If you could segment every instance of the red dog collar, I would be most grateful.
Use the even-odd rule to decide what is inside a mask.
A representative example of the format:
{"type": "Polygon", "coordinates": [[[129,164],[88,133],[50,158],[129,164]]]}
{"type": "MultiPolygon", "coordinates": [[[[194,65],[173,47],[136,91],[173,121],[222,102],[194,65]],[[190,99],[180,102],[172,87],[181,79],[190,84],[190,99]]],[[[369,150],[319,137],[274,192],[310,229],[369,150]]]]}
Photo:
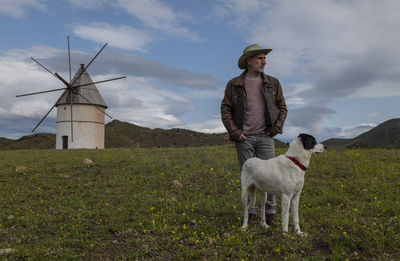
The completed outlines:
{"type": "Polygon", "coordinates": [[[304,171],[308,170],[307,169],[305,166],[300,163],[297,159],[293,157],[288,157],[287,155],[287,159],[288,158],[301,169],[304,171]]]}

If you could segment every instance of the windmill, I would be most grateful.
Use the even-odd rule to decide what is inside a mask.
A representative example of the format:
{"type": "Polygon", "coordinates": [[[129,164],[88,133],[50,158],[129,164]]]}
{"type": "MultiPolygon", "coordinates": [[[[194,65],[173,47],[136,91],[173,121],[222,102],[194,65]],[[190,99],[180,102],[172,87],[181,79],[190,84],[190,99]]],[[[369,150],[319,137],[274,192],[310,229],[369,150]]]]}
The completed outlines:
{"type": "Polygon", "coordinates": [[[41,67],[63,83],[67,87],[18,95],[15,97],[21,97],[46,93],[60,91],[64,91],[56,102],[32,130],[33,133],[56,106],[57,108],[57,116],[56,149],[77,148],[104,148],[104,115],[113,118],[105,112],[107,106],[96,87],[95,84],[107,82],[127,78],[125,76],[94,82],[92,80],[87,72],[87,69],[104,49],[107,45],[107,42],[90,61],[86,66],[82,64],[73,78],[71,74],[71,61],[69,36],[67,37],[68,47],[69,82],[56,73],[54,73],[41,64],[35,58],[30,58],[41,67]]]}

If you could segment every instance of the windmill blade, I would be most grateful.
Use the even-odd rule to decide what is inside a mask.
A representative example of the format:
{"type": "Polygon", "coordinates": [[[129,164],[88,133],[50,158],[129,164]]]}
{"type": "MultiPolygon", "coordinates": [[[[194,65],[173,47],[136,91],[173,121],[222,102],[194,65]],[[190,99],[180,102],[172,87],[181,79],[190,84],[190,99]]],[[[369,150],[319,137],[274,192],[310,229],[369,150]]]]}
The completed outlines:
{"type": "Polygon", "coordinates": [[[36,63],[47,71],[55,77],[60,80],[69,88],[70,88],[70,84],[61,77],[58,73],[54,73],[52,72],[44,66],[38,62],[38,61],[31,57],[32,60],[36,62],[36,63]]]}
{"type": "Polygon", "coordinates": [[[32,131],[32,134],[34,132],[43,121],[45,119],[55,106],[54,104],[51,108],[46,114],[39,122],[34,128],[32,131]]]}
{"type": "Polygon", "coordinates": [[[107,45],[107,42],[101,49],[92,59],[81,72],[70,85],[70,86],[74,86],[73,85],[80,77],[87,69],[91,64],[103,50],[107,45]]]}
{"type": "Polygon", "coordinates": [[[69,36],[67,36],[68,46],[68,53],[69,69],[69,76],[70,80],[69,78],[69,82],[70,84],[72,80],[71,75],[71,62],[70,49],[70,45],[69,36]]]}
{"type": "Polygon", "coordinates": [[[65,84],[68,88],[68,89],[72,90],[72,88],[70,84],[65,80],[57,73],[55,73],[55,76],[65,84]]]}
{"type": "Polygon", "coordinates": [[[40,94],[45,93],[58,91],[63,90],[69,89],[67,88],[61,88],[59,89],[55,89],[44,91],[37,92],[31,93],[26,94],[16,95],[16,97],[22,97],[32,95],[40,94]]]}
{"type": "MultiPolygon", "coordinates": [[[[58,98],[57,102],[50,108],[50,109],[46,114],[39,122],[34,128],[32,131],[32,134],[44,120],[49,114],[56,105],[60,100],[63,95],[62,95],[58,98]]],[[[66,92],[62,93],[64,94],[66,92]]]]}
{"type": "Polygon", "coordinates": [[[112,118],[112,117],[106,113],[107,112],[101,110],[95,105],[90,101],[79,93],[77,94],[89,103],[94,106],[95,106],[96,109],[100,111],[104,114],[107,115],[111,120],[112,118]]]}
{"type": "Polygon", "coordinates": [[[105,80],[101,81],[100,81],[89,83],[79,85],[73,86],[75,88],[76,87],[89,86],[87,85],[102,83],[112,81],[126,78],[126,76],[121,76],[123,77],[119,77],[105,80]]]}
{"type": "Polygon", "coordinates": [[[36,60],[32,57],[30,58],[34,61],[41,67],[51,74],[55,77],[57,78],[57,76],[52,72],[36,60]]]}

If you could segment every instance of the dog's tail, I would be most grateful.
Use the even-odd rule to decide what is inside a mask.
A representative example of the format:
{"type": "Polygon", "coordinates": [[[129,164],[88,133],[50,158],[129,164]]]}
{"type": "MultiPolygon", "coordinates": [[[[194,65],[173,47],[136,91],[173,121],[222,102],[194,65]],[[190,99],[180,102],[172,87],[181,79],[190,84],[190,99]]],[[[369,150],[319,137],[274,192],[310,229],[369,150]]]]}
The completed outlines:
{"type": "Polygon", "coordinates": [[[243,207],[245,220],[247,221],[248,215],[247,211],[248,209],[248,193],[247,189],[248,187],[246,179],[246,172],[242,167],[241,174],[241,188],[242,192],[241,196],[242,204],[243,207]]]}
{"type": "Polygon", "coordinates": [[[246,165],[244,165],[241,172],[241,183],[242,193],[241,197],[243,209],[243,222],[242,229],[246,229],[248,225],[249,215],[248,211],[250,205],[250,208],[254,208],[256,196],[255,197],[256,192],[256,188],[255,188],[254,184],[249,184],[249,180],[247,172],[246,165]],[[250,200],[251,201],[249,205],[248,206],[249,197],[249,193],[251,197],[250,200]]]}
{"type": "Polygon", "coordinates": [[[242,196],[241,196],[243,208],[247,210],[250,206],[250,208],[254,208],[256,199],[256,189],[254,185],[255,184],[249,184],[246,172],[247,174],[246,168],[243,168],[241,172],[241,182],[242,196]],[[249,193],[250,195],[250,204],[249,201],[249,193]]]}

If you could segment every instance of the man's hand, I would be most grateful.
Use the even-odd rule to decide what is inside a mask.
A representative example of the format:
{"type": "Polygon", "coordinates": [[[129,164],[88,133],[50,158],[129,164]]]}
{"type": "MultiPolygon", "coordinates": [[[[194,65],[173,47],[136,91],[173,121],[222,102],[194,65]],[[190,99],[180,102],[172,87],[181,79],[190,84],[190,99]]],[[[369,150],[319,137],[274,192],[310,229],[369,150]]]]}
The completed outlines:
{"type": "Polygon", "coordinates": [[[247,139],[247,137],[242,133],[239,138],[240,141],[243,141],[247,139]]]}

